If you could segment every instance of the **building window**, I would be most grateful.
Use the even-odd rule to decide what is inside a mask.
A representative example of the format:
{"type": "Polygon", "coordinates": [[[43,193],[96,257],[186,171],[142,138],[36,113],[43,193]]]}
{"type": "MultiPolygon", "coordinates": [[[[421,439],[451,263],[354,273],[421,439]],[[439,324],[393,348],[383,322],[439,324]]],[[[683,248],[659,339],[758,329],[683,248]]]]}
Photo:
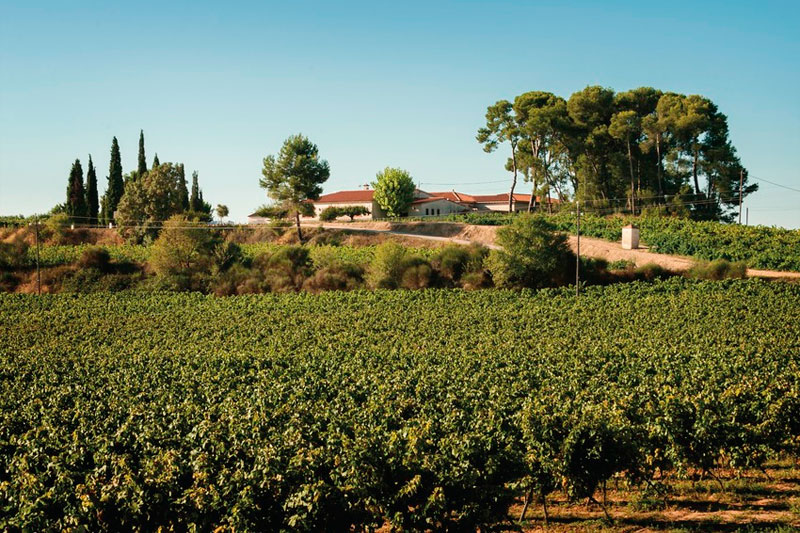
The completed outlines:
{"type": "Polygon", "coordinates": [[[429,210],[427,207],[425,210],[425,215],[427,216],[429,214],[429,210]]]}
{"type": "Polygon", "coordinates": [[[436,211],[438,212],[435,214],[439,215],[440,213],[440,209],[437,208],[436,211]]]}

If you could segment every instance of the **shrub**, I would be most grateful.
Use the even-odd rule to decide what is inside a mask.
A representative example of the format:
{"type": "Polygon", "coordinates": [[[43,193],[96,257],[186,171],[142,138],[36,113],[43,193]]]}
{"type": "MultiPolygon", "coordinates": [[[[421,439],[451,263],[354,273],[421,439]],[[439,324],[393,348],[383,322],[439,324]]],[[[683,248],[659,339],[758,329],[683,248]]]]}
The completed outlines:
{"type": "Polygon", "coordinates": [[[235,264],[241,262],[243,258],[241,247],[237,244],[233,242],[219,242],[214,248],[212,254],[213,267],[216,272],[223,272],[227,270],[235,264]]]}
{"type": "Polygon", "coordinates": [[[111,258],[109,252],[104,248],[97,246],[90,246],[83,251],[76,264],[81,269],[94,269],[102,272],[106,272],[110,271],[111,263],[111,258]]]}
{"type": "Polygon", "coordinates": [[[263,270],[264,280],[272,292],[285,292],[298,291],[302,288],[305,278],[311,273],[311,262],[308,248],[301,246],[283,246],[270,255],[263,254],[256,258],[255,265],[263,270]]]}
{"type": "Polygon", "coordinates": [[[687,273],[688,277],[699,279],[713,280],[732,279],[742,279],[746,277],[747,268],[745,262],[731,262],[724,259],[720,259],[710,262],[706,262],[696,263],[687,273]]]}
{"type": "Polygon", "coordinates": [[[430,286],[433,278],[433,271],[429,263],[424,259],[417,257],[408,257],[402,261],[401,287],[408,289],[422,289],[430,286]]]}
{"type": "Polygon", "coordinates": [[[539,288],[566,283],[568,279],[568,265],[574,262],[574,256],[568,248],[566,236],[556,233],[544,219],[527,215],[522,215],[515,218],[511,224],[498,230],[497,241],[503,249],[490,251],[484,263],[491,274],[495,284],[499,287],[522,288],[539,288]]]}
{"type": "Polygon", "coordinates": [[[433,264],[437,269],[442,277],[452,282],[457,282],[466,271],[471,258],[470,251],[468,248],[456,245],[448,245],[441,249],[437,256],[433,259],[433,264]]]}
{"type": "Polygon", "coordinates": [[[0,291],[7,292],[13,292],[20,283],[20,278],[10,272],[2,271],[0,274],[0,291]]]}
{"type": "Polygon", "coordinates": [[[469,290],[474,290],[491,286],[490,280],[484,271],[467,272],[463,275],[460,280],[462,288],[469,290]]]}
{"type": "Polygon", "coordinates": [[[396,242],[390,240],[382,243],[376,247],[372,261],[369,267],[368,278],[369,285],[374,288],[396,288],[400,285],[403,272],[406,249],[396,242]]]}
{"type": "Polygon", "coordinates": [[[0,242],[0,269],[11,269],[20,267],[25,265],[29,247],[27,243],[19,237],[10,242],[0,242]]]}
{"type": "Polygon", "coordinates": [[[304,290],[314,293],[323,291],[338,290],[347,291],[359,288],[363,285],[363,276],[364,272],[362,268],[356,265],[341,263],[327,266],[316,271],[313,276],[305,280],[303,286],[304,290]]]}
{"type": "Polygon", "coordinates": [[[651,281],[655,279],[665,279],[673,275],[670,271],[655,263],[648,263],[635,269],[634,274],[636,278],[648,281],[651,281]]]}
{"type": "Polygon", "coordinates": [[[187,220],[184,216],[174,215],[165,223],[160,235],[153,245],[150,256],[150,264],[158,276],[176,276],[188,278],[190,287],[192,276],[198,273],[207,273],[213,262],[211,257],[216,241],[208,228],[201,224],[187,220]]]}

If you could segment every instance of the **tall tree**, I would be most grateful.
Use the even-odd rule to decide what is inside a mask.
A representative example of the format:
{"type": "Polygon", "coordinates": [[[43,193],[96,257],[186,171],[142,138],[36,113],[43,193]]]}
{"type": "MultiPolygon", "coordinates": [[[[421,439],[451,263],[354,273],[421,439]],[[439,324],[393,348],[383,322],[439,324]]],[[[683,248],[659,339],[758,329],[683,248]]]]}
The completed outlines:
{"type": "Polygon", "coordinates": [[[397,217],[405,215],[414,199],[414,195],[416,188],[413,179],[407,170],[387,167],[376,174],[376,181],[372,183],[374,190],[374,198],[376,202],[389,217],[397,217]]]}
{"type": "Polygon", "coordinates": [[[89,156],[86,183],[86,198],[88,222],[93,225],[98,224],[99,206],[97,178],[95,168],[90,154],[89,156]]]}
{"type": "Polygon", "coordinates": [[[152,167],[154,168],[160,165],[160,162],[157,153],[156,153],[154,157],[152,167]]]}
{"type": "Polygon", "coordinates": [[[185,173],[185,168],[184,164],[180,164],[177,166],[178,170],[178,184],[177,182],[179,200],[182,207],[183,211],[189,211],[190,207],[189,193],[186,180],[185,173]]]}
{"type": "Polygon", "coordinates": [[[330,169],[327,162],[319,157],[318,147],[303,135],[297,134],[286,139],[277,157],[270,155],[264,158],[260,186],[266,189],[270,198],[289,210],[295,217],[298,237],[302,243],[302,233],[300,225],[300,215],[307,213],[314,207],[308,202],[317,200],[322,191],[321,185],[330,177],[330,169]]]}
{"type": "Polygon", "coordinates": [[[161,224],[171,216],[182,212],[177,186],[179,172],[177,166],[170,163],[164,163],[135,180],[130,181],[126,187],[125,192],[118,206],[118,222],[122,234],[137,241],[142,241],[146,236],[155,237],[161,224]]]}
{"type": "Polygon", "coordinates": [[[124,192],[125,186],[123,179],[123,175],[119,145],[116,136],[112,140],[107,188],[103,198],[104,216],[103,223],[109,223],[114,221],[114,214],[117,209],[120,200],[124,192]]]}
{"type": "Polygon", "coordinates": [[[517,181],[518,174],[517,155],[517,147],[520,137],[520,132],[517,124],[512,115],[512,104],[506,100],[501,100],[488,107],[485,117],[486,121],[486,127],[480,128],[476,137],[479,143],[483,144],[484,151],[491,154],[501,143],[508,142],[511,149],[511,170],[513,175],[508,200],[508,211],[513,212],[514,200],[513,196],[517,181]]]}
{"type": "Polygon", "coordinates": [[[527,211],[531,211],[536,195],[537,184],[541,176],[547,187],[548,209],[552,211],[549,192],[550,184],[550,168],[553,162],[555,153],[554,146],[560,133],[562,133],[568,117],[566,103],[564,99],[547,92],[533,91],[521,95],[515,98],[513,106],[516,121],[523,140],[527,142],[530,149],[531,163],[529,172],[533,185],[531,197],[527,211]]]}
{"type": "Polygon", "coordinates": [[[147,173],[147,166],[145,152],[145,148],[143,130],[140,130],[139,146],[138,157],[138,165],[137,170],[140,177],[147,173]]]}
{"type": "Polygon", "coordinates": [[[190,210],[198,212],[202,209],[202,204],[200,188],[199,189],[198,172],[193,170],[192,177],[192,184],[190,202],[189,201],[190,210]]]}
{"type": "Polygon", "coordinates": [[[636,196],[633,159],[632,144],[638,144],[638,140],[641,134],[641,119],[635,110],[625,110],[617,113],[612,116],[609,128],[609,134],[616,139],[624,142],[627,150],[627,157],[629,165],[630,189],[630,204],[632,213],[636,215],[636,196]]]}
{"type": "Polygon", "coordinates": [[[84,186],[82,165],[77,158],[72,166],[70,173],[67,190],[66,212],[74,222],[85,223],[88,211],[86,201],[86,194],[84,186]]]}

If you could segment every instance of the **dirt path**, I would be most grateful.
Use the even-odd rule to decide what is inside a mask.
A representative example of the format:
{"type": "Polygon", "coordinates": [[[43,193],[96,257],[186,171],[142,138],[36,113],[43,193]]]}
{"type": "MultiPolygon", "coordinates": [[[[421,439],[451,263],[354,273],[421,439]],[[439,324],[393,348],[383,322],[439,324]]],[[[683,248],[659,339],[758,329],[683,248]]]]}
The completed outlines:
{"type": "MultiPolygon", "coordinates": [[[[364,221],[366,222],[341,223],[307,224],[326,228],[389,234],[408,237],[467,245],[474,243],[478,243],[493,249],[500,248],[495,243],[497,226],[481,226],[453,223],[401,223],[364,221]]],[[[619,261],[633,261],[638,267],[652,262],[672,271],[686,271],[696,262],[691,257],[653,253],[644,248],[633,250],[623,249],[620,242],[612,242],[601,239],[581,236],[580,243],[582,256],[605,259],[610,262],[619,261]]],[[[748,277],[800,279],[800,272],[789,272],[755,269],[747,269],[748,277]]],[[[577,247],[577,237],[570,235],[569,240],[570,246],[574,252],[577,247]]]]}

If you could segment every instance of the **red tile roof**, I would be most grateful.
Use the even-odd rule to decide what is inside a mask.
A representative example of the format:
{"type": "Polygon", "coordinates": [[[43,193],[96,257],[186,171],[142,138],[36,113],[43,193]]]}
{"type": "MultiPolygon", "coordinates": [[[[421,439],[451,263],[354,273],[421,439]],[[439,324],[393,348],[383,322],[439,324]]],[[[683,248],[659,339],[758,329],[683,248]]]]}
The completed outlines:
{"type": "Polygon", "coordinates": [[[373,200],[374,190],[369,190],[359,189],[361,190],[340,191],[323,195],[314,203],[333,203],[356,202],[369,202],[373,200]]]}

